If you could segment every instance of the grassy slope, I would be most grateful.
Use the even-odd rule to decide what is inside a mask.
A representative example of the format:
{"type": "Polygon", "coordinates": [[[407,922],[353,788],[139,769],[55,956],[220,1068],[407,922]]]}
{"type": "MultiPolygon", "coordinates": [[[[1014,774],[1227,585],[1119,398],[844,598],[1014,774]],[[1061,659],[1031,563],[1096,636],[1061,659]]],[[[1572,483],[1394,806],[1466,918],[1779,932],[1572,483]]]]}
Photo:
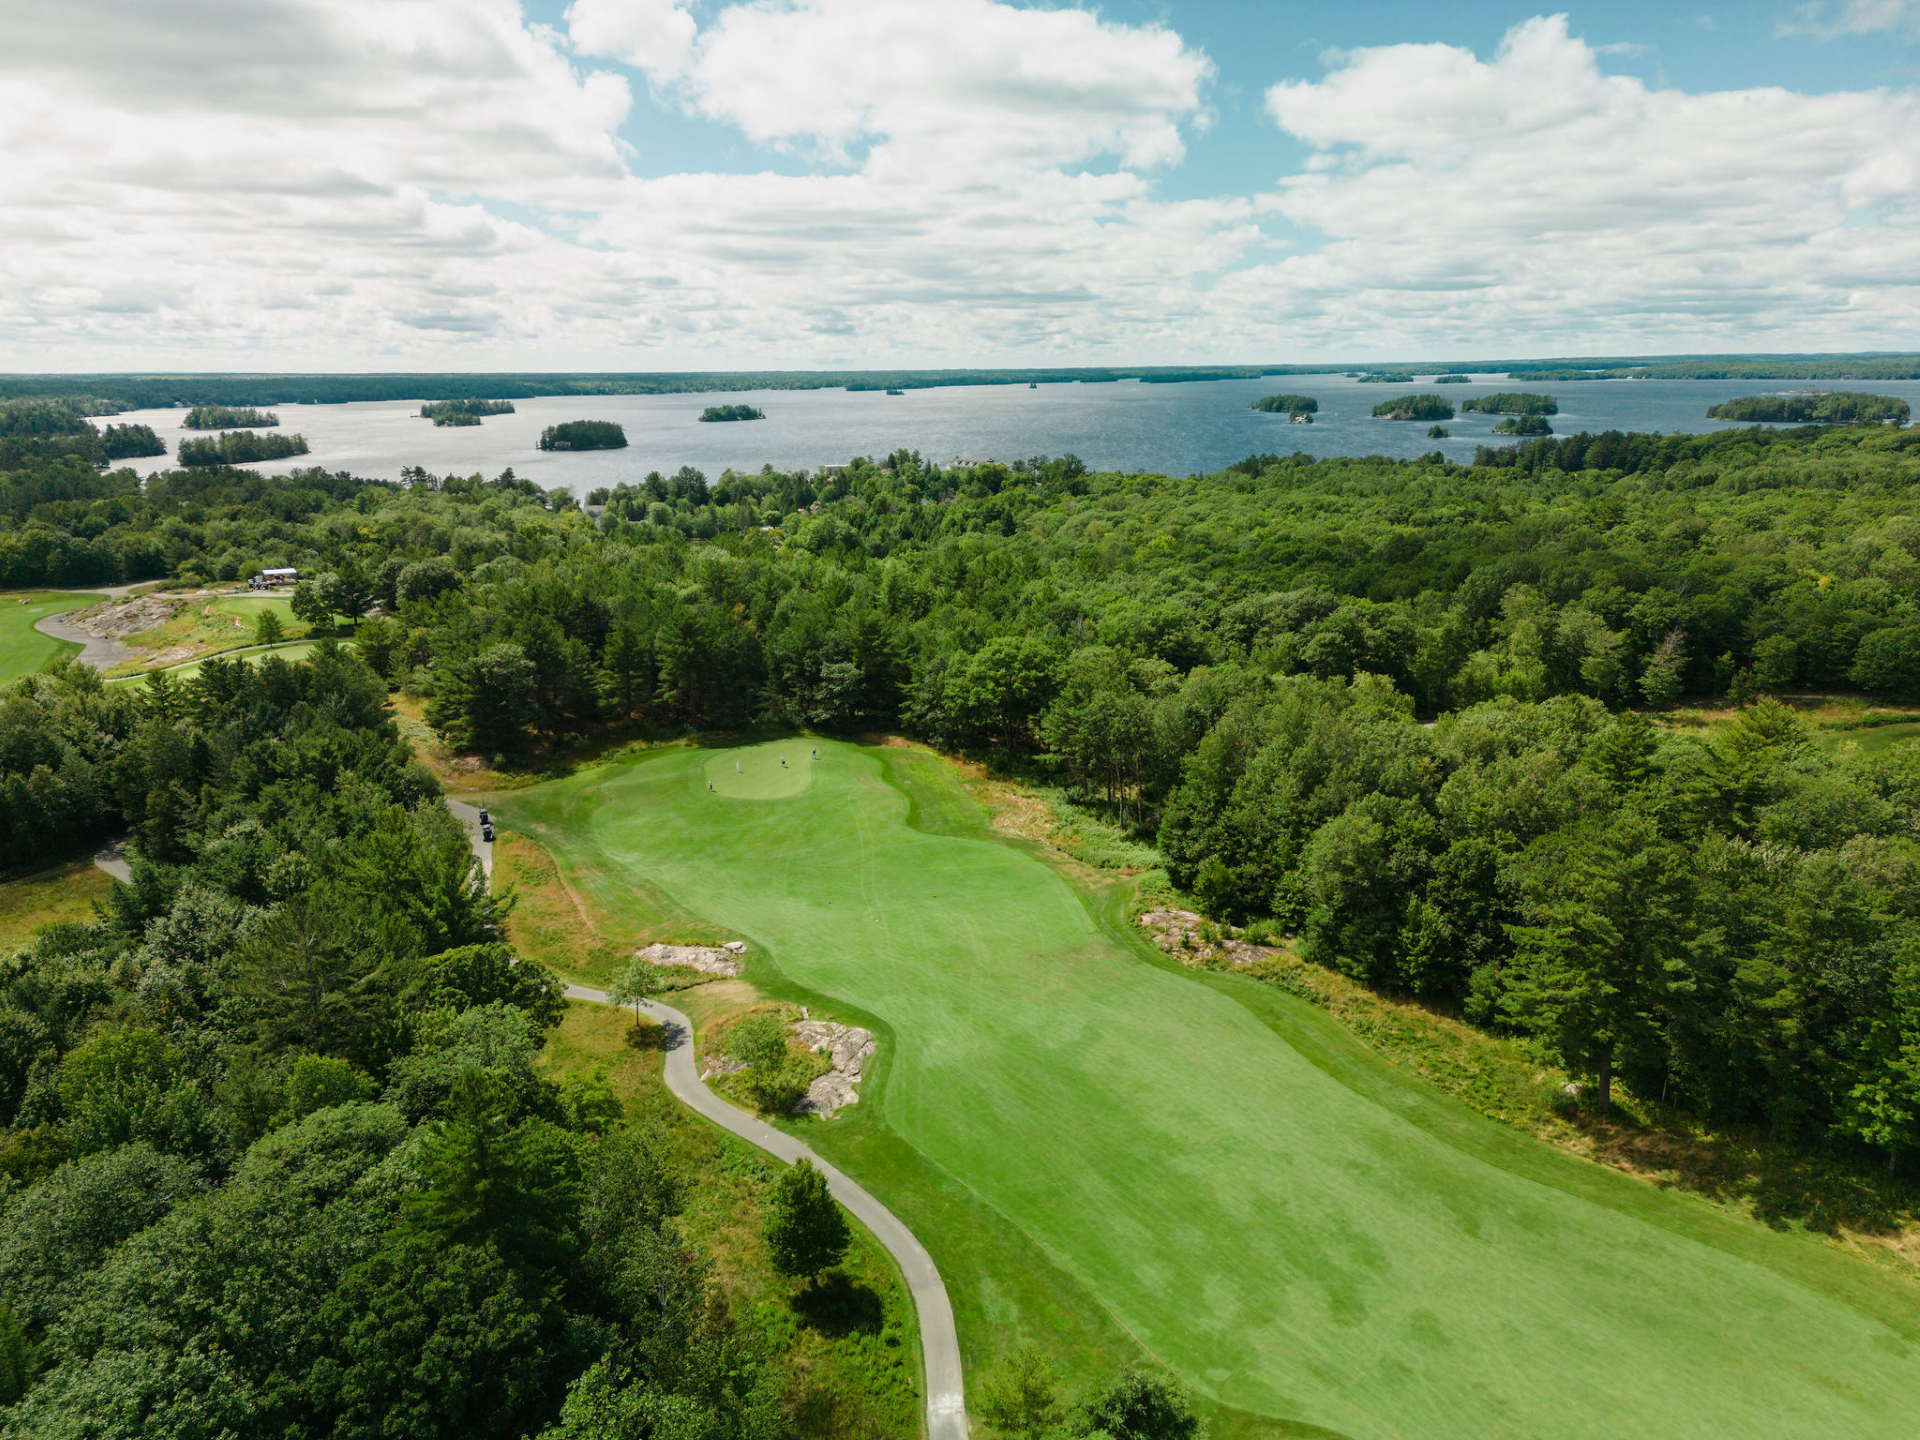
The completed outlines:
{"type": "Polygon", "coordinates": [[[38,591],[0,592],[0,683],[37,670],[49,660],[63,654],[79,652],[79,646],[41,634],[32,627],[43,617],[85,607],[105,598],[99,595],[38,591]]]}
{"type": "MultiPolygon", "coordinates": [[[[317,648],[319,642],[302,640],[269,647],[235,651],[165,668],[165,672],[175,681],[183,682],[196,677],[207,658],[238,659],[251,663],[272,654],[284,660],[295,661],[305,659],[317,648]]],[[[143,684],[149,671],[115,677],[107,681],[108,685],[143,684]]]]}
{"type": "Polygon", "coordinates": [[[89,860],[78,860],[0,884],[0,948],[24,943],[36,929],[52,923],[89,920],[95,900],[104,900],[113,882],[89,860]]]}
{"type": "Polygon", "coordinates": [[[1920,1302],[1868,1267],[1563,1156],[1476,1116],[1373,1056],[1312,1005],[1237,977],[1178,974],[1127,932],[1118,895],[1085,897],[1030,854],[992,840],[939,762],[912,752],[826,745],[806,789],[766,801],[716,794],[740,752],[675,752],[502,798],[497,809],[553,847],[596,906],[619,912],[626,876],[641,873],[676,905],[759,941],[780,968],[768,981],[836,996],[879,1022],[887,1060],[848,1128],[818,1127],[823,1142],[909,1219],[960,1286],[963,1333],[975,1360],[1022,1332],[1078,1351],[1110,1348],[1114,1321],[1204,1391],[1237,1408],[1368,1436],[1905,1435],[1909,1397],[1920,1388],[1920,1302]],[[1065,1270],[1111,1319],[1075,1301],[1076,1287],[1022,1285],[1018,1266],[1039,1262],[1065,1270]],[[1056,1306],[1023,1313],[1022,1291],[1056,1306]]]}

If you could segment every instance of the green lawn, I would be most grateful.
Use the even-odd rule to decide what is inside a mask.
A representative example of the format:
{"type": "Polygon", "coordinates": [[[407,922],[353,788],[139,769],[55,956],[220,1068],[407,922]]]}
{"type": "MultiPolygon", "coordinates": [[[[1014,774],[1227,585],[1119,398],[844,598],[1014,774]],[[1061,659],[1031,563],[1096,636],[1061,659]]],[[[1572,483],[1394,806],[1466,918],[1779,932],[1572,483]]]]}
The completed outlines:
{"type": "Polygon", "coordinates": [[[80,646],[44,635],[32,628],[39,619],[96,604],[105,597],[95,594],[78,594],[44,591],[0,591],[0,684],[38,670],[49,660],[63,654],[78,653],[80,646]]]}
{"type": "Polygon", "coordinates": [[[1129,934],[1116,895],[1083,893],[1022,847],[993,839],[943,763],[908,749],[807,742],[656,753],[499,798],[495,814],[540,839],[595,902],[619,910],[626,876],[642,877],[679,906],[759,942],[779,967],[762,984],[869,1017],[882,1034],[882,1065],[849,1118],[804,1130],[914,1225],[948,1275],[971,1364],[1021,1336],[1063,1348],[1070,1371],[1129,1336],[1225,1407],[1232,1431],[1429,1440],[1911,1436],[1920,1379],[1920,1295],[1902,1281],[1805,1238],[1777,1234],[1574,1159],[1478,1117],[1363,1049],[1322,1012],[1273,988],[1174,968],[1129,934]]]}
{"type": "MultiPolygon", "coordinates": [[[[167,668],[164,672],[176,681],[186,681],[196,676],[207,659],[239,659],[251,663],[270,655],[289,661],[298,661],[306,658],[319,646],[317,641],[296,641],[275,646],[231,651],[167,668]]],[[[143,684],[149,671],[117,677],[108,681],[109,685],[143,684]]]]}
{"type": "Polygon", "coordinates": [[[230,597],[212,601],[213,611],[238,617],[250,628],[256,628],[260,614],[270,610],[278,615],[284,631],[289,632],[304,628],[305,623],[293,616],[290,599],[279,595],[261,594],[230,597]]]}

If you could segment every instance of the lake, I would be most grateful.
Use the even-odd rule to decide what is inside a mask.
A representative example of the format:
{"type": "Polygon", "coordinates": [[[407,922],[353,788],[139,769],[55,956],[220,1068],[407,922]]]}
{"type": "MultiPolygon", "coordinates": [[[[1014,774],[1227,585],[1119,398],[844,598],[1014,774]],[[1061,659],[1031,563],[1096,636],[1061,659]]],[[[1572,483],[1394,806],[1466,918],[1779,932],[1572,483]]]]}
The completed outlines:
{"type": "MultiPolygon", "coordinates": [[[[893,397],[878,391],[757,391],[684,395],[548,397],[516,401],[516,414],[487,417],[478,427],[438,428],[418,417],[415,401],[278,406],[282,431],[303,433],[312,449],[308,456],[247,467],[276,474],[313,464],[370,478],[397,479],[404,465],[440,473],[495,475],[507,467],[547,488],[564,486],[578,494],[690,465],[715,478],[724,470],[807,469],[906,448],[943,463],[962,456],[1003,460],[1073,453],[1097,470],[1210,473],[1256,452],[1415,457],[1437,449],[1463,463],[1482,444],[1513,443],[1491,434],[1498,415],[1459,415],[1447,440],[1428,440],[1426,423],[1375,420],[1372,405],[1400,394],[1431,391],[1454,401],[1507,388],[1554,394],[1562,409],[1551,421],[1558,435],[1609,429],[1689,433],[1739,427],[1704,418],[1708,406],[1738,396],[1802,388],[1800,381],[1623,380],[1541,384],[1480,375],[1470,384],[1372,385],[1333,375],[1164,384],[1126,382],[921,388],[893,397]],[[550,423],[585,418],[618,421],[630,440],[623,451],[539,452],[537,437],[550,423]],[[1286,416],[1250,411],[1250,402],[1273,392],[1311,395],[1321,404],[1313,425],[1290,425],[1286,416]],[[764,421],[704,423],[697,418],[707,405],[747,403],[766,411],[764,421]]],[[[1899,396],[1920,410],[1920,381],[1830,382],[1825,387],[1899,396]]],[[[185,410],[146,410],[114,418],[149,425],[176,447],[185,410]]],[[[155,470],[164,461],[133,462],[155,470]]]]}

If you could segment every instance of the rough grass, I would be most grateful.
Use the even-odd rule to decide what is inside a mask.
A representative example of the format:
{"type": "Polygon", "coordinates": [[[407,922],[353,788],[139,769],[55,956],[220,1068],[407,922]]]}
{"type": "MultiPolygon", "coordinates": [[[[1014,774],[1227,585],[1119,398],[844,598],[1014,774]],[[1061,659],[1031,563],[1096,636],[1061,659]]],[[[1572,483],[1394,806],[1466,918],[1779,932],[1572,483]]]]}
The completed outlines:
{"type": "Polygon", "coordinates": [[[174,681],[185,682],[198,676],[206,658],[231,658],[253,663],[270,655],[286,661],[304,661],[318,646],[318,642],[303,640],[273,646],[246,650],[237,653],[209,652],[194,660],[174,665],[153,667],[138,672],[126,672],[123,667],[115,667],[113,678],[106,680],[108,685],[120,685],[144,683],[148,674],[161,669],[174,681]]]}
{"type": "Polygon", "coordinates": [[[33,627],[41,619],[96,604],[105,597],[95,594],[71,594],[49,591],[0,591],[0,684],[40,669],[50,660],[62,655],[78,653],[80,646],[39,633],[33,627]]]}
{"type": "Polygon", "coordinates": [[[85,921],[91,918],[93,903],[104,900],[113,880],[87,860],[77,860],[54,868],[0,883],[0,949],[22,944],[39,928],[52,923],[85,921]]]}
{"type": "Polygon", "coordinates": [[[884,1248],[854,1220],[854,1243],[839,1275],[825,1277],[818,1288],[777,1275],[768,1262],[762,1237],[765,1195],[780,1167],[767,1156],[692,1115],[663,1087],[657,1026],[604,1006],[572,1002],[539,1058],[548,1077],[604,1072],[626,1106],[629,1122],[642,1128],[671,1161],[685,1182],[685,1209],[677,1222],[683,1234],[711,1258],[716,1280],[739,1321],[760,1334],[785,1371],[788,1432],[799,1440],[905,1440],[917,1434],[920,1405],[917,1323],[910,1297],[884,1248]]]}
{"type": "Polygon", "coordinates": [[[1127,890],[1072,884],[1026,849],[997,840],[949,767],[921,751],[823,743],[810,788],[782,799],[732,799],[707,791],[708,752],[680,751],[618,763],[500,799],[497,808],[544,843],[592,906],[620,912],[633,876],[677,906],[758,942],[754,979],[774,998],[833,1001],[881,1033],[881,1060],[852,1113],[805,1132],[913,1224],[947,1274],[973,1366],[1030,1337],[1057,1348],[1071,1374],[1109,1362],[1132,1339],[1225,1407],[1223,1429],[1285,1433],[1305,1424],[1355,1436],[1906,1436],[1920,1379],[1920,1290],[1853,1258],[1583,1162],[1485,1118],[1367,1048],[1319,1006],[1247,977],[1185,971],[1141,942],[1126,923],[1127,890]]]}

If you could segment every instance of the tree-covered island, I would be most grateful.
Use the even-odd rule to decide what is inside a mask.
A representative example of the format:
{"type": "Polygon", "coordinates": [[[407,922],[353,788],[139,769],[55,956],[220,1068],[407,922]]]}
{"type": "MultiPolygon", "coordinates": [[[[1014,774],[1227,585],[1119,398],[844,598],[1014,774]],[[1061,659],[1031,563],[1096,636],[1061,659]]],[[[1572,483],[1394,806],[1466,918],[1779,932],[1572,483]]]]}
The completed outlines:
{"type": "Polygon", "coordinates": [[[1547,436],[1553,433],[1551,426],[1543,414],[1529,412],[1508,416],[1494,426],[1492,433],[1505,436],[1547,436]]]}
{"type": "Polygon", "coordinates": [[[310,448],[302,435],[261,435],[251,431],[242,430],[194,439],[182,439],[176,456],[180,465],[189,467],[246,464],[307,454],[310,448]]]}
{"type": "Polygon", "coordinates": [[[1489,395],[1464,399],[1460,406],[1461,411],[1491,414],[1535,415],[1557,415],[1557,400],[1551,395],[1526,392],[1498,392],[1489,395]]]}
{"type": "Polygon", "coordinates": [[[214,404],[202,404],[190,409],[182,422],[184,428],[199,430],[221,430],[277,427],[281,422],[277,413],[249,407],[232,407],[214,404]]]}
{"type": "Polygon", "coordinates": [[[1319,408],[1317,399],[1309,396],[1289,394],[1275,394],[1260,399],[1250,404],[1249,409],[1265,413],[1285,413],[1291,416],[1317,413],[1319,408]]]}
{"type": "Polygon", "coordinates": [[[757,420],[765,418],[764,411],[746,404],[727,405],[706,407],[698,419],[705,423],[733,422],[757,420]]]}
{"type": "Polygon", "coordinates": [[[430,419],[438,427],[479,425],[483,416],[515,413],[512,401],[469,398],[465,399],[423,403],[419,413],[421,418],[430,419]]]}
{"type": "Polygon", "coordinates": [[[625,448],[628,443],[622,426],[615,422],[579,420],[546,427],[537,443],[540,450],[587,450],[625,448]]]}
{"type": "Polygon", "coordinates": [[[1444,421],[1454,419],[1455,411],[1453,405],[1443,397],[1429,394],[1403,396],[1375,405],[1371,412],[1374,417],[1400,421],[1444,421]]]}
{"type": "Polygon", "coordinates": [[[1898,398],[1861,392],[1838,392],[1823,394],[1772,395],[1741,397],[1708,408],[1707,418],[1753,423],[1764,422],[1841,425],[1872,423],[1906,424],[1911,416],[1909,402],[1898,398]]]}

